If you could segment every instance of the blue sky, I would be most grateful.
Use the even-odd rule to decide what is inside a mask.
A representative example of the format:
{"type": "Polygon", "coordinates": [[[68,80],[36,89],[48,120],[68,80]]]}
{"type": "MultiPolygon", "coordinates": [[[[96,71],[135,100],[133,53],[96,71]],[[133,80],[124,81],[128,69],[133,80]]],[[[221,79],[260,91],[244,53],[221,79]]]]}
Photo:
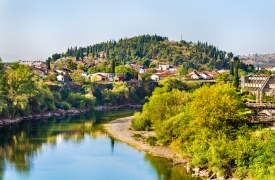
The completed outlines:
{"type": "Polygon", "coordinates": [[[6,61],[19,58],[30,60],[43,60],[55,53],[65,52],[67,48],[73,46],[85,46],[113,39],[118,40],[119,38],[130,37],[146,34],[155,34],[168,37],[171,40],[180,40],[181,34],[184,40],[196,42],[198,41],[207,42],[216,46],[222,50],[231,51],[235,54],[242,55],[268,53],[275,53],[275,12],[274,10],[275,4],[274,0],[203,0],[101,0],[0,0],[0,56],[6,61]]]}

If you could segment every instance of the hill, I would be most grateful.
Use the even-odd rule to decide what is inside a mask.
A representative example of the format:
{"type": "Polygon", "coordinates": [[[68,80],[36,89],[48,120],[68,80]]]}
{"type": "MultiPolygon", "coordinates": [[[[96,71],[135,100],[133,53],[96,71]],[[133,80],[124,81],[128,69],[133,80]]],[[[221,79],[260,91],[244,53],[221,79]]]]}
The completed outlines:
{"type": "Polygon", "coordinates": [[[78,61],[82,61],[86,63],[90,63],[91,65],[102,64],[110,64],[112,60],[118,64],[139,64],[148,67],[152,67],[156,66],[160,63],[173,65],[176,66],[182,65],[186,70],[191,69],[196,69],[202,71],[209,71],[217,69],[229,69],[229,61],[233,56],[232,52],[228,53],[226,51],[220,50],[215,45],[210,45],[206,42],[204,43],[199,41],[195,43],[182,40],[180,41],[169,41],[168,38],[156,35],[143,35],[130,38],[119,39],[118,41],[112,40],[84,47],[69,47],[65,53],[56,53],[47,59],[48,62],[53,62],[61,58],[70,59],[78,61]]]}
{"type": "Polygon", "coordinates": [[[246,56],[239,56],[240,60],[246,64],[253,64],[253,65],[262,67],[265,66],[275,66],[275,53],[270,53],[272,54],[254,54],[246,56]]]}

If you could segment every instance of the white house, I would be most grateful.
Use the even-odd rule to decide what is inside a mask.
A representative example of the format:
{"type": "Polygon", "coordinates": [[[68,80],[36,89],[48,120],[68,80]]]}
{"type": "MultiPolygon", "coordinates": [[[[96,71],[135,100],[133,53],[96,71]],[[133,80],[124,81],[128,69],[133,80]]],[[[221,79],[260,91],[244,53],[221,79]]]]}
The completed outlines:
{"type": "Polygon", "coordinates": [[[153,76],[152,74],[150,78],[155,81],[159,81],[160,79],[160,78],[157,74],[153,74],[153,76]]]}
{"type": "Polygon", "coordinates": [[[60,74],[57,76],[57,81],[62,82],[64,82],[64,76],[60,74]]]}
{"type": "Polygon", "coordinates": [[[211,79],[211,76],[204,72],[202,72],[198,75],[200,75],[202,79],[211,79]]]}
{"type": "Polygon", "coordinates": [[[199,73],[195,70],[189,74],[191,74],[191,79],[201,79],[202,78],[199,73]]]}

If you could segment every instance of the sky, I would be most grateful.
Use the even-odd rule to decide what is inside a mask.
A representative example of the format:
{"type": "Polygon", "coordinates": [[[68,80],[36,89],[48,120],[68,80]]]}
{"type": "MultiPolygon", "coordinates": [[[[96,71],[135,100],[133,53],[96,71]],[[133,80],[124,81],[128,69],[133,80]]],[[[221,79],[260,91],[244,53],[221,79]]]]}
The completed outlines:
{"type": "Polygon", "coordinates": [[[182,33],[182,40],[197,42],[198,41],[207,42],[216,46],[220,49],[228,52],[232,51],[236,55],[260,54],[275,53],[275,13],[274,9],[275,5],[275,0],[180,0],[67,0],[0,0],[0,55],[4,62],[19,60],[45,60],[54,53],[61,53],[66,51],[68,47],[84,47],[112,39],[116,40],[127,37],[128,38],[145,34],[165,36],[170,40],[179,41],[182,33]]]}

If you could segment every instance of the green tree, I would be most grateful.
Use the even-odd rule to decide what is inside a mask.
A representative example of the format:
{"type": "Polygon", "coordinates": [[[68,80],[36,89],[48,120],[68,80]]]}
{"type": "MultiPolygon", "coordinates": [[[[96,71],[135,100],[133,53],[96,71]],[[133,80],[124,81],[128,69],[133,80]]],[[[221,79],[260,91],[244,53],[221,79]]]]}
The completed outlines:
{"type": "Polygon", "coordinates": [[[111,60],[111,73],[115,73],[115,70],[116,64],[114,60],[111,60]]]}
{"type": "Polygon", "coordinates": [[[72,59],[68,59],[66,63],[67,68],[72,71],[73,70],[77,69],[77,64],[72,61],[72,59]]]}
{"type": "Polygon", "coordinates": [[[85,78],[79,73],[72,73],[71,76],[72,81],[75,83],[80,84],[78,85],[83,85],[85,81],[85,78]]]}
{"type": "Polygon", "coordinates": [[[239,86],[239,74],[238,70],[240,61],[238,57],[234,57],[234,62],[235,66],[234,71],[234,75],[232,84],[234,88],[235,87],[237,90],[239,86]]]}

